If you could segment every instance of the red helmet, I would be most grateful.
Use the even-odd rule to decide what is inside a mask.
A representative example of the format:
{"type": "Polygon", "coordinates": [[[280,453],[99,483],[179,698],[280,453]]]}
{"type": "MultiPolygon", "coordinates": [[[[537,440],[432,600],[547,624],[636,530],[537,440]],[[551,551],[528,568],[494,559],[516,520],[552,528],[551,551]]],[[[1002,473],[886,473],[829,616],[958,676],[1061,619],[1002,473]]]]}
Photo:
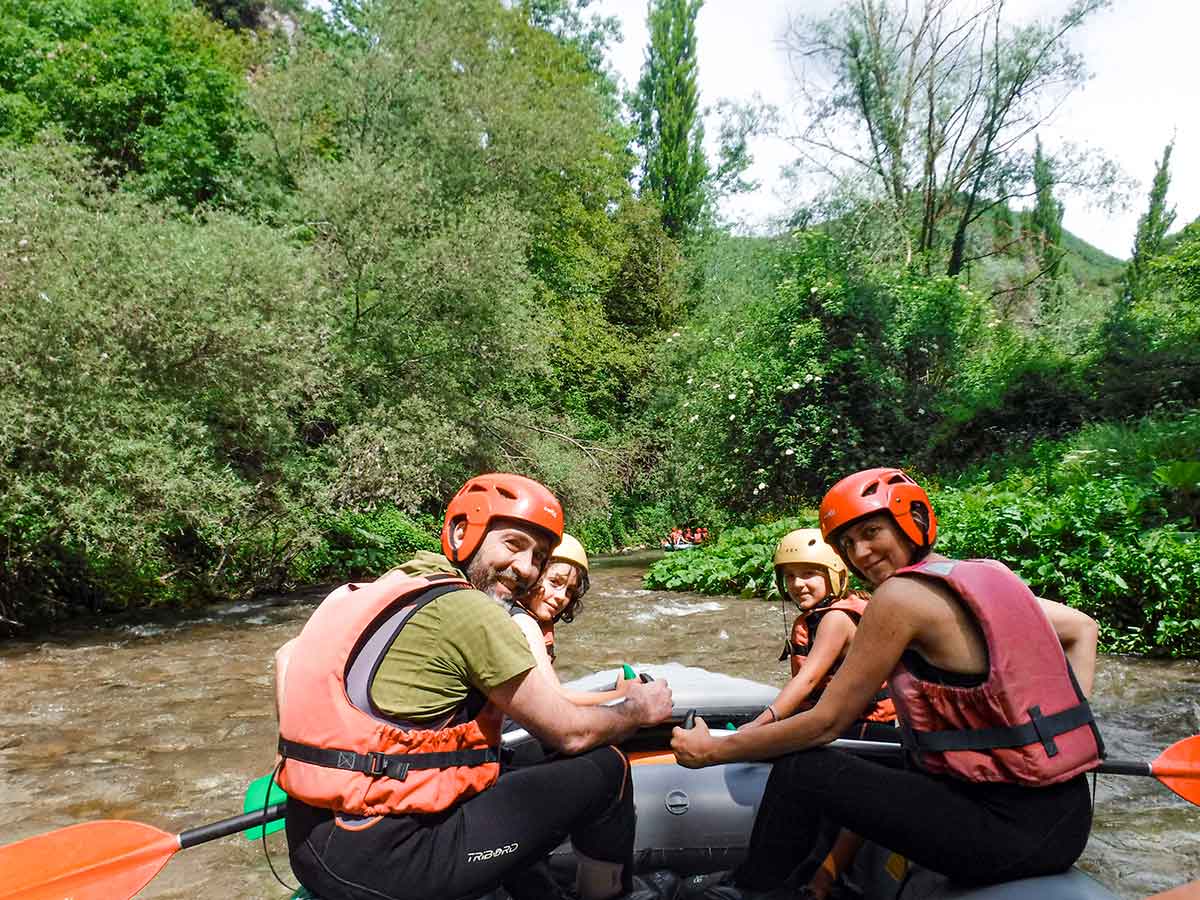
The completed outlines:
{"type": "Polygon", "coordinates": [[[471,478],[449,503],[441,535],[442,549],[447,558],[456,563],[467,560],[477,550],[493,519],[506,518],[534,525],[552,535],[556,542],[561,539],[563,514],[560,502],[545,486],[531,479],[514,474],[488,473],[471,478]],[[464,518],[467,526],[461,542],[455,548],[450,539],[453,528],[464,518]]]}
{"type": "Polygon", "coordinates": [[[827,492],[820,505],[819,518],[822,535],[828,543],[840,552],[834,536],[840,530],[857,519],[879,512],[888,512],[901,530],[920,548],[930,548],[936,539],[937,529],[936,517],[926,492],[909,476],[897,468],[874,468],[856,473],[840,480],[827,492]],[[928,526],[924,527],[911,515],[916,504],[922,504],[928,519],[928,526]]]}

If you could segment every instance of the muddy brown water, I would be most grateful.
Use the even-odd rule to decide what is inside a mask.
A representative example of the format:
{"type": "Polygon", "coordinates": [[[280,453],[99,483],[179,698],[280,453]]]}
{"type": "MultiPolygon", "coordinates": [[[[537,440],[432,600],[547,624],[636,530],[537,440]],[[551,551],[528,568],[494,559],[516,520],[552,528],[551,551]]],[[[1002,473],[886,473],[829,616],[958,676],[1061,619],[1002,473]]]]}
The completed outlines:
{"type": "MultiPolygon", "coordinates": [[[[122,818],[145,822],[173,833],[240,813],[245,786],[271,766],[275,733],[270,666],[275,647],[296,634],[324,591],[309,591],[283,598],[215,607],[194,618],[73,633],[42,641],[0,646],[0,844],[91,819],[122,818]]],[[[643,590],[640,577],[654,554],[599,561],[581,618],[559,630],[560,670],[565,679],[620,665],[674,661],[776,684],[786,681],[786,667],[776,660],[784,632],[779,604],[643,590]]],[[[1151,778],[1101,776],[1096,788],[1096,823],[1080,866],[1123,898],[1135,898],[1200,877],[1200,809],[1180,800],[1151,778]]],[[[1112,657],[1101,659],[1093,702],[1113,758],[1150,759],[1172,742],[1200,731],[1200,666],[1195,662],[1164,662],[1112,657]]],[[[237,836],[180,852],[138,897],[178,900],[198,898],[285,898],[289,892],[274,880],[260,846],[237,836]]],[[[292,884],[281,833],[267,841],[277,869],[292,884]]]]}

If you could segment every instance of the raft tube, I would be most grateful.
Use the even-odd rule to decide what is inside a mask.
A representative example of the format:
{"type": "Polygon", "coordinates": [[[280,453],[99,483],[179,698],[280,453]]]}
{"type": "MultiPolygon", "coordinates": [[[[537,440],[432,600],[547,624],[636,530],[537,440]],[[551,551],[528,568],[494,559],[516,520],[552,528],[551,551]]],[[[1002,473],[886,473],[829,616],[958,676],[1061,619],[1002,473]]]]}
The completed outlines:
{"type": "Polygon", "coordinates": [[[675,542],[665,541],[661,543],[661,548],[666,552],[670,552],[691,549],[699,545],[695,543],[684,540],[675,542]]]}
{"type": "MultiPolygon", "coordinates": [[[[622,745],[630,757],[638,818],[634,860],[639,871],[669,868],[686,879],[734,867],[745,857],[749,836],[770,769],[770,763],[734,763],[694,770],[678,766],[669,750],[670,731],[692,708],[717,732],[752,720],[777,696],[778,687],[670,662],[662,665],[634,665],[635,670],[669,682],[673,693],[673,723],[640,732],[622,745]]],[[[846,878],[868,900],[1110,900],[1117,896],[1076,868],[1055,876],[1025,879],[983,887],[956,885],[942,875],[915,865],[880,846],[867,842],[846,878]]],[[[572,681],[565,686],[575,691],[608,690],[623,673],[615,668],[572,681]]],[[[551,868],[568,880],[574,869],[574,858],[568,841],[550,854],[551,868]]],[[[519,730],[505,734],[505,744],[512,747],[534,738],[519,730]]],[[[509,900],[506,892],[496,891],[484,900],[509,900]]],[[[292,900],[318,900],[301,890],[292,900]]],[[[685,899],[695,879],[680,894],[685,899]]]]}

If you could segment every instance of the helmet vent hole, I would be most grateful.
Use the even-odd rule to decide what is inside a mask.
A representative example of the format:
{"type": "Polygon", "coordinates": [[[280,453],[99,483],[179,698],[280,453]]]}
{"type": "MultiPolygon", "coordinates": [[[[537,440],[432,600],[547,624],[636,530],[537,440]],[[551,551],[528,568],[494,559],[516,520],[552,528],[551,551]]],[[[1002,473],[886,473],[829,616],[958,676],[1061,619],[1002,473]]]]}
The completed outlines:
{"type": "Polygon", "coordinates": [[[890,478],[887,483],[890,485],[905,483],[912,481],[908,477],[901,473],[897,473],[890,478]]]}
{"type": "Polygon", "coordinates": [[[863,489],[861,496],[866,497],[874,494],[877,492],[879,485],[877,481],[873,481],[863,489]]]}
{"type": "Polygon", "coordinates": [[[506,498],[514,501],[518,499],[516,494],[507,488],[501,485],[497,485],[496,488],[497,492],[506,498]]]}

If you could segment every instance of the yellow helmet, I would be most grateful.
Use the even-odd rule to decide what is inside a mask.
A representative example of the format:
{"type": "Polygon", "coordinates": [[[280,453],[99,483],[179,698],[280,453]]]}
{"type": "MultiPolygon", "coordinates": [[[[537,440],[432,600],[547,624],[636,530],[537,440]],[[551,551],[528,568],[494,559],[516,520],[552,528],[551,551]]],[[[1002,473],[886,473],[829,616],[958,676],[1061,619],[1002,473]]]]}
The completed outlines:
{"type": "Polygon", "coordinates": [[[845,564],[837,553],[824,541],[820,530],[815,527],[791,531],[780,541],[774,556],[774,563],[777,585],[782,596],[788,596],[780,571],[781,566],[794,563],[807,564],[825,568],[829,582],[831,598],[841,597],[848,587],[848,572],[845,564]]]}
{"type": "Polygon", "coordinates": [[[589,570],[589,562],[584,548],[580,541],[571,535],[564,532],[559,543],[549,555],[549,560],[564,560],[578,565],[586,575],[589,570]]]}

